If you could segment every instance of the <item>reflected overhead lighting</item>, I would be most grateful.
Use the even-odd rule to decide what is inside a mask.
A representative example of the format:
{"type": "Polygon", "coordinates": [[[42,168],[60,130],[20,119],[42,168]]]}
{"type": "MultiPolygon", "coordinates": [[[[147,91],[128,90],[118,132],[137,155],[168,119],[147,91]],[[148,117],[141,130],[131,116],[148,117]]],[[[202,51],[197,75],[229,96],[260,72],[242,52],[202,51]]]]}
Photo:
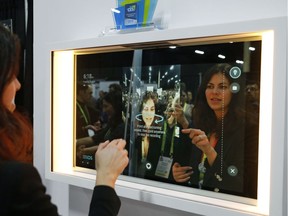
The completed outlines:
{"type": "Polygon", "coordinates": [[[118,13],[119,15],[120,11],[114,8],[111,8],[111,11],[115,13],[118,13]]]}
{"type": "Polygon", "coordinates": [[[249,47],[250,52],[251,51],[255,51],[256,50],[255,47],[249,47]]]}
{"type": "Polygon", "coordinates": [[[199,50],[195,50],[195,53],[203,55],[204,53],[204,51],[199,50]]]}
{"type": "Polygon", "coordinates": [[[171,49],[175,49],[177,47],[173,45],[168,47],[171,49]]]}
{"type": "Polygon", "coordinates": [[[169,74],[167,73],[169,72],[165,72],[165,75],[169,74]]]}
{"type": "Polygon", "coordinates": [[[174,65],[173,64],[170,68],[170,70],[173,70],[174,69],[174,65]]]}
{"type": "Polygon", "coordinates": [[[152,67],[150,65],[149,67],[149,71],[152,71],[152,67]]]}
{"type": "Polygon", "coordinates": [[[236,63],[239,64],[244,64],[244,61],[240,60],[236,60],[236,63]]]}
{"type": "Polygon", "coordinates": [[[219,53],[218,58],[225,59],[226,57],[224,55],[220,54],[219,53]]]}

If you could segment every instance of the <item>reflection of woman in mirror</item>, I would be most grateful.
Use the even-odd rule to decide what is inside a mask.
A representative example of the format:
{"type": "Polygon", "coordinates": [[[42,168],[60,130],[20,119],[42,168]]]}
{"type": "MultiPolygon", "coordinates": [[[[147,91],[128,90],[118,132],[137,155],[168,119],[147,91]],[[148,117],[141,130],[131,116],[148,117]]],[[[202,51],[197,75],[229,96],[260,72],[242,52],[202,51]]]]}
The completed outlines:
{"type": "MultiPolygon", "coordinates": [[[[107,140],[111,140],[120,138],[124,138],[125,125],[122,116],[122,92],[109,92],[104,96],[103,101],[103,112],[107,113],[108,119],[108,124],[103,128],[97,132],[94,136],[82,138],[77,140],[77,150],[78,150],[77,154],[81,159],[85,155],[90,155],[94,156],[95,153],[98,147],[99,143],[103,142],[107,140]]],[[[92,165],[94,169],[94,162],[92,161],[91,165],[92,165]]]]}
{"type": "Polygon", "coordinates": [[[243,109],[242,96],[243,95],[242,88],[245,89],[241,82],[241,78],[232,80],[229,74],[231,66],[227,64],[218,64],[211,68],[204,77],[199,89],[193,112],[193,123],[192,128],[182,130],[183,133],[189,135],[192,144],[197,147],[194,151],[193,158],[194,163],[190,166],[182,166],[178,163],[174,163],[173,168],[173,173],[174,179],[178,182],[189,182],[195,185],[199,184],[199,187],[204,189],[244,196],[256,198],[257,194],[257,174],[258,152],[258,128],[250,123],[245,117],[245,113],[243,109]],[[234,91],[237,86],[233,84],[237,82],[240,86],[240,90],[233,94],[230,89],[235,86],[234,91]]]}

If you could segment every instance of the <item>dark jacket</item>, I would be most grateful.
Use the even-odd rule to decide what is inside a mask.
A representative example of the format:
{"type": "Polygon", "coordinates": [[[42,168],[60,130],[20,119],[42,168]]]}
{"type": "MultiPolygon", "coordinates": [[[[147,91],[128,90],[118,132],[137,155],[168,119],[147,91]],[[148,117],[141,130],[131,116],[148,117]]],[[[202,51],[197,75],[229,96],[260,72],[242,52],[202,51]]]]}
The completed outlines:
{"type": "MultiPolygon", "coordinates": [[[[212,166],[209,165],[206,159],[204,164],[206,171],[204,175],[202,188],[209,190],[248,197],[253,198],[257,198],[257,184],[258,162],[258,127],[255,125],[246,124],[244,122],[236,123],[234,129],[227,134],[224,132],[222,140],[220,136],[215,148],[217,156],[212,166]]],[[[194,184],[196,179],[199,181],[199,171],[198,166],[201,161],[202,156],[202,152],[198,151],[193,157],[197,163],[194,163],[193,172],[194,184]]]]}
{"type": "MultiPolygon", "coordinates": [[[[13,162],[0,161],[0,215],[3,216],[25,215],[34,216],[58,216],[57,207],[51,203],[51,198],[48,194],[47,196],[45,187],[42,183],[40,176],[36,168],[29,164],[13,162]]],[[[117,216],[120,206],[120,201],[113,188],[105,186],[96,186],[93,191],[93,195],[90,206],[89,216],[94,216],[98,215],[105,216],[117,216]]]]}
{"type": "Polygon", "coordinates": [[[175,183],[172,173],[172,167],[175,162],[179,163],[183,166],[190,166],[192,158],[191,155],[192,149],[196,147],[191,144],[189,137],[185,134],[181,134],[182,126],[178,124],[176,126],[171,128],[167,126],[165,132],[162,126],[160,137],[150,137],[149,152],[148,150],[147,160],[143,163],[141,160],[141,145],[142,137],[138,136],[135,141],[136,141],[137,163],[138,169],[135,176],[146,178],[147,179],[160,181],[162,182],[175,183]],[[155,174],[157,166],[160,156],[170,157],[174,158],[173,159],[168,179],[161,177],[156,176],[155,174]],[[177,126],[179,135],[173,135],[173,129],[174,131],[177,126]],[[171,148],[172,142],[173,138],[173,155],[170,155],[171,148]],[[161,147],[162,143],[164,146],[164,152],[161,152],[161,147]],[[151,168],[147,170],[147,163],[149,163],[151,168]],[[165,139],[166,137],[165,143],[163,140],[165,135],[165,139]]]}

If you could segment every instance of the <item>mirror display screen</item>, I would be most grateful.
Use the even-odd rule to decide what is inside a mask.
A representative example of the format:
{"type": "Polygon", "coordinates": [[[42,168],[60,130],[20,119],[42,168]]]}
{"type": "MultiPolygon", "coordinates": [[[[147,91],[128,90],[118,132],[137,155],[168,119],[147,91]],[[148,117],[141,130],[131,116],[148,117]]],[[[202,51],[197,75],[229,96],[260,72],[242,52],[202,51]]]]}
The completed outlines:
{"type": "Polygon", "coordinates": [[[76,55],[75,132],[76,141],[75,148],[75,166],[88,169],[95,169],[95,154],[98,144],[107,140],[122,138],[126,140],[130,161],[123,175],[159,182],[228,194],[255,199],[257,199],[258,149],[260,89],[261,41],[258,37],[240,40],[242,41],[199,44],[181,43],[171,47],[166,44],[161,45],[126,47],[91,53],[76,55]]]}

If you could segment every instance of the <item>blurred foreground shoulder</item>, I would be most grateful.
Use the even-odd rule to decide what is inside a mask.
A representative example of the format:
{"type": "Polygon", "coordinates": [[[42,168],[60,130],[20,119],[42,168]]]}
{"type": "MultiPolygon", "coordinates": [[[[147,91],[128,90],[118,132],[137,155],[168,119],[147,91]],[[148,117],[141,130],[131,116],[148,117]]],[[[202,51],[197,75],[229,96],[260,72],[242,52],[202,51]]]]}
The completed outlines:
{"type": "Polygon", "coordinates": [[[0,161],[0,215],[16,215],[47,216],[51,216],[58,215],[57,211],[57,207],[51,203],[51,197],[46,194],[46,189],[42,182],[39,174],[36,168],[29,164],[17,162],[5,161],[0,161]]]}

